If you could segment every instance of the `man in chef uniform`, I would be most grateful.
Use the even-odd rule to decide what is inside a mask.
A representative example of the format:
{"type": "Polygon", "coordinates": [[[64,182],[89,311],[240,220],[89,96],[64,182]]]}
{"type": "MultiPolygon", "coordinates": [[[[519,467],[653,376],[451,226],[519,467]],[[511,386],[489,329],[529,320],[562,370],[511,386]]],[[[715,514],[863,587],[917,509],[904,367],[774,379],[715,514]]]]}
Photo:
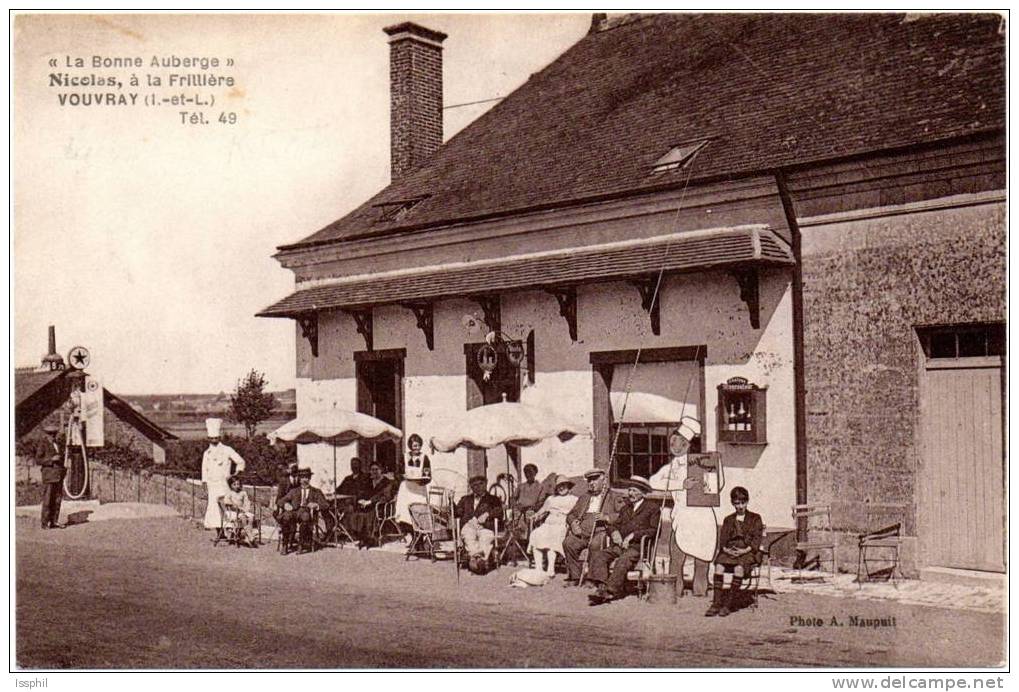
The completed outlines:
{"type": "Polygon", "coordinates": [[[221,442],[221,419],[212,418],[205,420],[209,445],[203,455],[201,480],[207,485],[208,502],[204,520],[204,528],[217,530],[221,529],[221,515],[218,499],[229,491],[228,478],[236,473],[242,473],[245,468],[245,461],[235,450],[221,442]],[[235,469],[230,467],[235,463],[235,469]]]}
{"type": "Polygon", "coordinates": [[[708,568],[715,555],[718,531],[717,519],[713,507],[687,507],[686,491],[700,481],[688,477],[688,454],[690,442],[701,433],[700,423],[694,418],[683,416],[676,436],[670,441],[671,461],[650,478],[653,489],[671,491],[674,504],[672,510],[673,539],[670,543],[670,574],[678,575],[682,579],[683,567],[688,556],[694,559],[693,592],[695,596],[707,596],[708,568]]]}

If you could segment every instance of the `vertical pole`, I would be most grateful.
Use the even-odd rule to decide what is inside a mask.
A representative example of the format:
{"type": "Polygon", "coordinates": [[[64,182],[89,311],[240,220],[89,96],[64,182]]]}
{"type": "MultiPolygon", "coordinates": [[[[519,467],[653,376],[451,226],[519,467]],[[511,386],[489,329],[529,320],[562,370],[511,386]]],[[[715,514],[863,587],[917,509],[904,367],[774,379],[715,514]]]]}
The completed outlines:
{"type": "Polygon", "coordinates": [[[191,485],[191,519],[195,519],[195,486],[192,482],[191,485]]]}
{"type": "Polygon", "coordinates": [[[112,468],[113,490],[113,497],[112,501],[116,503],[116,467],[114,466],[110,468],[112,468]]]}
{"type": "MultiPolygon", "coordinates": [[[[791,245],[795,262],[792,279],[792,303],[794,367],[794,410],[796,473],[796,504],[806,504],[808,500],[808,456],[807,443],[804,326],[802,248],[802,238],[792,197],[788,188],[785,173],[779,170],[775,178],[787,225],[791,235],[791,245]]],[[[807,519],[802,517],[797,522],[797,540],[807,540],[807,519]]]]}
{"type": "Polygon", "coordinates": [[[137,483],[137,499],[138,503],[141,503],[141,473],[140,469],[136,471],[137,483]]]}
{"type": "Polygon", "coordinates": [[[164,477],[164,506],[167,505],[167,477],[164,472],[163,479],[164,477]]]}

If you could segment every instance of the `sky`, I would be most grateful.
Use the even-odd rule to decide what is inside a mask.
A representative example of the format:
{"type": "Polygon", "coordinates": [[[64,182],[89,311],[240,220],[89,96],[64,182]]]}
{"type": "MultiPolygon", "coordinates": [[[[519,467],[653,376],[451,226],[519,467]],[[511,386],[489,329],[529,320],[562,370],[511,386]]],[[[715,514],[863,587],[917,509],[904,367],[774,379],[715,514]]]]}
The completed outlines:
{"type": "MultiPolygon", "coordinates": [[[[15,366],[37,366],[47,349],[47,325],[56,325],[57,349],[65,358],[73,345],[90,349],[90,371],[116,394],[229,392],[250,368],[265,373],[271,389],[291,388],[295,382],[294,329],[292,320],[257,318],[253,314],[293,291],[293,275],[271,258],[277,246],[299,240],[346,214],[389,182],[389,68],[385,26],[409,20],[449,34],[444,44],[444,102],[448,106],[504,96],[585,35],[591,14],[161,15],[21,15],[14,22],[14,231],[13,350],[15,366]],[[233,76],[234,86],[180,88],[167,85],[169,73],[233,76]],[[135,105],[70,105],[71,93],[139,94],[135,105]],[[218,57],[219,68],[152,68],[152,58],[218,57]],[[147,106],[146,94],[169,99],[194,95],[217,103],[203,108],[170,103],[147,106]],[[52,75],[120,80],[122,86],[53,83],[52,75]],[[182,124],[180,111],[204,113],[208,124],[182,124]],[[147,74],[163,78],[162,86],[148,86],[147,74]],[[142,83],[135,88],[127,81],[133,73],[142,83]]],[[[495,103],[446,109],[444,137],[449,138],[495,103]]]]}

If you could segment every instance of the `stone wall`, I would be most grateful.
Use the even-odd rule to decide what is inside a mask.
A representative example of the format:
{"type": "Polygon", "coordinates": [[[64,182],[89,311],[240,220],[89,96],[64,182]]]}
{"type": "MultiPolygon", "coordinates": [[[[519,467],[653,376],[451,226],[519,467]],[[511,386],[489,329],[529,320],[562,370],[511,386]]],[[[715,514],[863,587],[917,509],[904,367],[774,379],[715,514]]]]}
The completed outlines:
{"type": "MultiPolygon", "coordinates": [[[[856,563],[856,544],[851,535],[901,521],[906,536],[917,537],[919,437],[919,375],[922,357],[914,327],[924,325],[1004,321],[1006,302],[1005,206],[999,202],[827,223],[803,228],[804,337],[808,464],[808,501],[832,504],[835,529],[843,533],[844,553],[840,561],[856,563]]],[[[906,548],[912,554],[915,550],[915,539],[906,548]]]]}

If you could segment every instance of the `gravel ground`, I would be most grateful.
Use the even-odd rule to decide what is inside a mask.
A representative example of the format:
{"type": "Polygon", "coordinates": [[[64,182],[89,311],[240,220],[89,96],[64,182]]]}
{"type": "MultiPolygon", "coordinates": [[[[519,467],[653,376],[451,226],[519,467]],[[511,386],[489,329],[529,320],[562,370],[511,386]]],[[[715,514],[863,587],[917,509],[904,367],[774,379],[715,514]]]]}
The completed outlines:
{"type": "Polygon", "coordinates": [[[26,518],[17,520],[16,660],[21,668],[280,668],[393,667],[756,667],[991,666],[1004,660],[1004,615],[792,593],[762,599],[758,610],[745,610],[724,619],[702,617],[707,601],[687,596],[674,605],[650,605],[631,598],[598,608],[587,607],[586,591],[560,588],[558,581],[542,589],[509,589],[510,566],[482,577],[464,574],[458,587],[451,563],[407,562],[398,555],[333,548],[306,555],[279,556],[271,545],[255,550],[211,546],[210,536],[180,518],[115,520],[77,525],[62,531],[42,531],[26,518]],[[875,627],[850,626],[851,617],[891,623],[875,627]],[[821,625],[803,625],[812,617],[821,625]]]}

